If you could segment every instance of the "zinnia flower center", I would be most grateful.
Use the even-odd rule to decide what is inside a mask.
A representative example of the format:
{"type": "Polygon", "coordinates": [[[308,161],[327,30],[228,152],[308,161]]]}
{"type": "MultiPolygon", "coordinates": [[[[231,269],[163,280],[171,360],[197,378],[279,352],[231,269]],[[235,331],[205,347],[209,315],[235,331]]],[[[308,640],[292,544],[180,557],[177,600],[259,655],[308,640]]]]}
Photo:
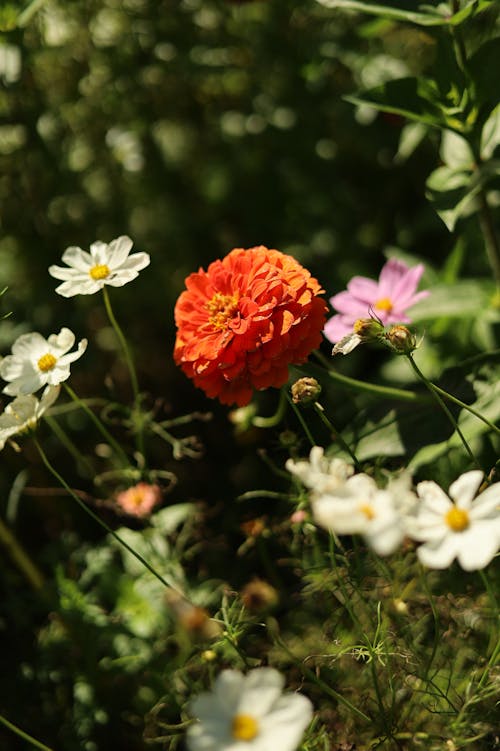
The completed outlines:
{"type": "Polygon", "coordinates": [[[97,281],[108,277],[110,273],[109,267],[105,264],[98,264],[89,269],[89,274],[92,279],[97,281]]]}
{"type": "Polygon", "coordinates": [[[47,372],[53,369],[57,362],[56,357],[51,353],[47,353],[40,357],[37,363],[39,370],[43,372],[47,372]]]}
{"type": "Polygon", "coordinates": [[[210,314],[209,319],[209,323],[215,328],[221,330],[227,329],[231,320],[237,311],[238,307],[238,298],[234,295],[226,295],[216,292],[210,301],[206,303],[206,307],[210,314]]]}
{"type": "Polygon", "coordinates": [[[365,504],[360,505],[359,510],[364,514],[366,518],[370,521],[374,519],[376,515],[372,505],[371,505],[367,503],[365,504]]]}
{"type": "Polygon", "coordinates": [[[374,305],[375,309],[390,313],[393,308],[393,304],[390,298],[384,297],[377,301],[374,305]]]}
{"type": "Polygon", "coordinates": [[[232,720],[231,731],[232,735],[235,740],[248,741],[253,740],[258,735],[259,729],[257,721],[251,715],[243,714],[236,714],[232,720]]]}
{"type": "Polygon", "coordinates": [[[470,522],[468,513],[464,510],[456,507],[452,507],[446,514],[445,517],[445,521],[449,528],[456,532],[461,532],[468,528],[470,522]]]}

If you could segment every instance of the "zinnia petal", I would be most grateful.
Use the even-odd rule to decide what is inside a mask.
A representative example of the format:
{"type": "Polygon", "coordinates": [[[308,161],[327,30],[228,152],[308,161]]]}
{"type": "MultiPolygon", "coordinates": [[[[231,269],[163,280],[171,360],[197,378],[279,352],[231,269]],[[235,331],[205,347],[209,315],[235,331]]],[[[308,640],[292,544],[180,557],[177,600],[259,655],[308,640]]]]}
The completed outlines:
{"type": "Polygon", "coordinates": [[[175,308],[177,335],[174,350],[174,359],[188,377],[210,397],[217,397],[222,403],[243,406],[249,402],[255,389],[283,386],[288,378],[288,365],[304,363],[312,350],[321,344],[326,308],[320,285],[295,259],[276,250],[260,246],[248,249],[235,248],[224,258],[211,263],[206,272],[202,269],[186,278],[186,290],[180,295],[175,308]]]}

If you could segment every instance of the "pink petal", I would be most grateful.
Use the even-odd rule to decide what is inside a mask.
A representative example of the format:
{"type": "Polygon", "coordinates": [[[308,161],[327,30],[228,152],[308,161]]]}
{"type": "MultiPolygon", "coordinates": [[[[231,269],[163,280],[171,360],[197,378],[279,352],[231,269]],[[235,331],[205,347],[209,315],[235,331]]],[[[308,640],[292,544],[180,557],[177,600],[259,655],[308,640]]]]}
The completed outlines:
{"type": "Polygon", "coordinates": [[[378,292],[379,298],[386,297],[392,297],[402,277],[409,271],[409,267],[404,263],[394,258],[390,258],[386,263],[382,269],[379,276],[379,281],[378,292]]]}
{"type": "Polygon", "coordinates": [[[335,343],[339,341],[346,336],[352,333],[353,327],[353,322],[351,318],[340,315],[334,315],[326,322],[323,333],[330,342],[335,343]]]}
{"type": "Polygon", "coordinates": [[[347,285],[348,292],[363,301],[366,301],[372,304],[378,299],[378,294],[379,288],[377,282],[371,279],[359,276],[354,276],[347,285]]]}
{"type": "Polygon", "coordinates": [[[330,299],[330,303],[335,310],[342,314],[346,314],[355,319],[362,317],[368,317],[374,301],[370,301],[360,300],[355,297],[348,291],[344,291],[339,293],[330,299]]]}

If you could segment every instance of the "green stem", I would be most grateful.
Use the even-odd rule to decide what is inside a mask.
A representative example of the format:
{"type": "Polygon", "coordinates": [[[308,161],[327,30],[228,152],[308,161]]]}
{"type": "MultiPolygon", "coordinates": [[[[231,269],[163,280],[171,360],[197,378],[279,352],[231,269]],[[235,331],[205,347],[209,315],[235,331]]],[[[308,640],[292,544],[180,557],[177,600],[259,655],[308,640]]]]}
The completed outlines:
{"type": "Polygon", "coordinates": [[[136,369],[130,348],[121,328],[118,323],[113,311],[106,286],[103,286],[103,294],[106,311],[109,319],[122,348],[129,372],[134,400],[134,405],[133,416],[138,421],[137,428],[137,447],[142,456],[145,457],[144,436],[144,427],[142,418],[141,403],[141,398],[136,369]]]}
{"type": "Polygon", "coordinates": [[[18,541],[9,528],[0,516],[0,542],[10,555],[12,559],[34,590],[39,590],[43,588],[44,584],[44,578],[42,574],[18,541]]]}
{"type": "Polygon", "coordinates": [[[29,743],[36,748],[40,749],[42,751],[53,751],[52,749],[34,738],[14,724],[9,721],[4,717],[0,714],[0,723],[2,724],[18,736],[29,743]]]}
{"type": "Polygon", "coordinates": [[[35,437],[34,441],[44,464],[48,470],[58,481],[67,492],[90,517],[131,554],[152,574],[167,588],[172,589],[172,585],[165,580],[151,565],[100,518],[97,514],[92,511],[72,489],[50,462],[46,454],[35,437]]]}
{"type": "Polygon", "coordinates": [[[92,478],[95,476],[95,470],[89,460],[85,457],[67,434],[54,418],[47,415],[43,417],[58,439],[74,459],[76,463],[84,465],[88,476],[92,478]]]}
{"type": "Polygon", "coordinates": [[[40,8],[45,4],[47,0],[32,0],[32,2],[18,15],[17,20],[17,26],[21,28],[27,25],[31,19],[40,8]]]}
{"type": "Polygon", "coordinates": [[[296,415],[306,436],[312,448],[317,444],[316,443],[302,415],[300,410],[287,393],[287,399],[292,408],[296,415]]]}
{"type": "Polygon", "coordinates": [[[433,390],[448,400],[466,410],[486,424],[493,431],[500,435],[500,429],[493,423],[472,407],[451,394],[447,392],[432,382],[430,380],[433,390]]]}
{"type": "Polygon", "coordinates": [[[440,407],[445,413],[454,429],[459,436],[465,449],[471,460],[476,466],[481,467],[478,461],[475,457],[457,422],[431,381],[430,382],[420,370],[416,364],[411,353],[406,355],[416,375],[426,386],[440,407]]]}
{"type": "Polygon", "coordinates": [[[280,391],[279,403],[275,413],[267,417],[256,416],[252,419],[252,423],[255,427],[264,428],[271,428],[277,426],[283,419],[286,409],[286,389],[282,388],[280,391]]]}
{"type": "Polygon", "coordinates": [[[66,391],[70,397],[85,413],[89,417],[103,437],[110,445],[121,459],[124,464],[129,465],[130,463],[127,456],[122,448],[105,427],[102,422],[88,406],[85,401],[80,398],[66,382],[63,385],[66,391]]]}
{"type": "Polygon", "coordinates": [[[314,354],[321,363],[326,367],[328,375],[333,380],[349,388],[357,391],[364,392],[390,399],[409,402],[426,402],[427,398],[412,391],[364,382],[339,373],[331,369],[329,361],[318,350],[314,354]]]}
{"type": "Polygon", "coordinates": [[[279,645],[289,656],[304,674],[324,692],[346,707],[354,714],[368,723],[372,722],[371,718],[362,711],[343,696],[332,688],[319,677],[316,672],[304,665],[303,661],[299,661],[283,641],[275,635],[275,639],[279,645]]]}
{"type": "Polygon", "coordinates": [[[348,444],[345,442],[340,433],[334,426],[330,419],[326,415],[324,409],[320,403],[316,401],[313,405],[316,413],[325,425],[333,435],[333,439],[352,459],[357,470],[361,469],[359,462],[355,454],[348,444]]]}

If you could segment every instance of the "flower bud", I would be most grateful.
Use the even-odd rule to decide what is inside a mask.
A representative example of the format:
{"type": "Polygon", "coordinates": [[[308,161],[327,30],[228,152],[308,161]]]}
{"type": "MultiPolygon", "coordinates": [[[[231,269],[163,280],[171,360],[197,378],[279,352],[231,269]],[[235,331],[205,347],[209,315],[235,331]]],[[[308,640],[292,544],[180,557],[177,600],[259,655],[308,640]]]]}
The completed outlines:
{"type": "Polygon", "coordinates": [[[296,404],[308,404],[317,400],[321,392],[321,386],[315,378],[309,377],[304,377],[299,379],[292,385],[291,389],[292,401],[296,404]]]}
{"type": "Polygon", "coordinates": [[[380,322],[380,321],[374,318],[364,318],[356,320],[353,326],[353,333],[361,337],[363,341],[368,341],[376,339],[383,333],[384,327],[380,322]]]}
{"type": "Polygon", "coordinates": [[[400,325],[395,325],[389,329],[385,336],[386,340],[393,351],[399,354],[409,354],[415,350],[417,345],[415,336],[406,326],[400,325]]]}

